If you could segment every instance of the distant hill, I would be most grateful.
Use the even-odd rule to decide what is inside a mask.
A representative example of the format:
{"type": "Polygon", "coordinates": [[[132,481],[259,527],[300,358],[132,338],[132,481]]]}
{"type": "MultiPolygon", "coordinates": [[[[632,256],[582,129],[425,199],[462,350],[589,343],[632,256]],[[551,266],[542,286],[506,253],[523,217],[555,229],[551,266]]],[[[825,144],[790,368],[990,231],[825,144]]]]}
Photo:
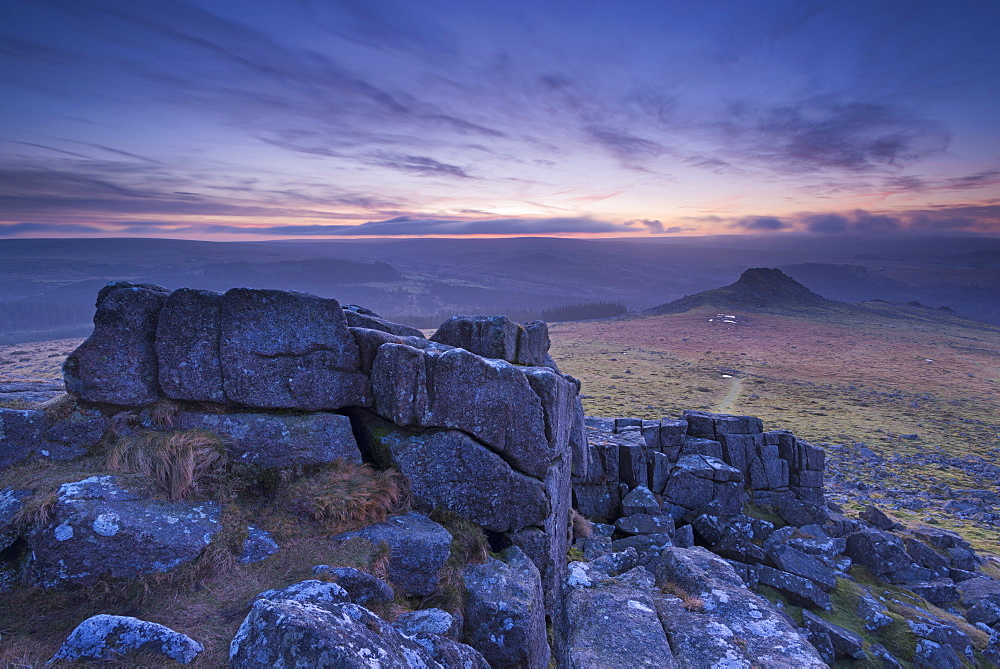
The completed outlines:
{"type": "Polygon", "coordinates": [[[814,292],[778,269],[770,268],[752,268],[745,271],[736,282],[727,286],[684,297],[641,312],[640,316],[654,316],[682,313],[703,307],[708,307],[724,312],[762,313],[785,316],[796,316],[822,320],[880,323],[905,321],[910,327],[932,327],[957,326],[995,331],[997,327],[959,314],[947,307],[930,307],[915,301],[895,303],[881,299],[866,300],[860,303],[847,303],[828,299],[814,292]]]}
{"type": "Polygon", "coordinates": [[[657,315],[686,312],[698,307],[709,306],[722,310],[775,313],[780,314],[837,310],[843,309],[847,305],[829,300],[813,292],[778,269],[768,268],[752,268],[746,270],[735,283],[721,288],[706,291],[657,306],[642,313],[650,315],[657,315]]]}

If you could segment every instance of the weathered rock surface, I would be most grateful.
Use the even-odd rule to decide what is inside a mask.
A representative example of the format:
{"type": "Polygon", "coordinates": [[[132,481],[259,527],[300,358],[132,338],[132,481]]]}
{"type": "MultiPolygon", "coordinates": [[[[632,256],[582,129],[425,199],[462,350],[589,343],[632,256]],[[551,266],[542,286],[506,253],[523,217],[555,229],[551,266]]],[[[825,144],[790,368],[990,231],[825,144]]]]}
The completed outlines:
{"type": "Polygon", "coordinates": [[[172,399],[224,403],[228,400],[224,391],[222,371],[219,355],[222,295],[209,291],[181,288],[171,293],[166,299],[158,318],[155,346],[158,363],[159,383],[164,394],[172,399]]]}
{"type": "Polygon", "coordinates": [[[33,557],[28,566],[27,575],[35,585],[50,586],[69,582],[88,583],[102,576],[129,578],[148,573],[169,571],[198,557],[219,530],[221,511],[215,502],[173,502],[144,498],[121,487],[114,476],[94,476],[77,482],[61,485],[52,512],[52,521],[28,535],[29,548],[33,557]]]}
{"type": "Polygon", "coordinates": [[[432,429],[416,433],[400,428],[371,414],[356,419],[368,435],[369,445],[379,466],[396,468],[408,477],[414,506],[427,511],[445,507],[493,532],[517,531],[527,526],[542,523],[551,510],[543,482],[515,470],[498,455],[465,433],[455,430],[432,429]]]}
{"type": "Polygon", "coordinates": [[[0,552],[11,546],[18,537],[20,532],[19,528],[15,527],[14,521],[17,513],[23,508],[25,500],[32,494],[32,490],[18,490],[7,488],[0,491],[0,552]]]}
{"type": "Polygon", "coordinates": [[[488,446],[521,472],[543,479],[550,461],[542,404],[520,369],[501,360],[488,360],[458,348],[442,352],[416,349],[396,344],[385,344],[378,349],[372,368],[372,380],[377,412],[400,426],[449,428],[464,431],[488,446]]]}
{"type": "Polygon", "coordinates": [[[242,564],[249,564],[261,561],[277,552],[280,548],[271,534],[260,528],[250,525],[247,530],[247,537],[244,541],[242,551],[237,560],[242,564]]]}
{"type": "Polygon", "coordinates": [[[99,292],[93,332],[65,361],[63,368],[66,390],[87,401],[130,406],[141,406],[155,402],[159,395],[158,368],[155,347],[155,339],[158,316],[168,293],[166,289],[157,286],[112,282],[99,292]]]}
{"type": "Polygon", "coordinates": [[[146,662],[149,655],[160,655],[165,660],[186,664],[192,662],[203,650],[203,646],[189,637],[162,625],[127,616],[100,614],[87,619],[77,626],[49,662],[60,661],[120,661],[141,653],[146,662]]]}
{"type": "Polygon", "coordinates": [[[654,606],[652,591],[654,584],[653,575],[637,565],[638,557],[632,549],[620,553],[610,554],[591,563],[574,562],[570,565],[567,596],[565,638],[562,642],[560,666],[581,667],[622,667],[635,666],[676,667],[675,660],[654,606]]]}
{"type": "Polygon", "coordinates": [[[699,669],[703,667],[725,667],[735,669],[750,669],[755,666],[736,641],[741,641],[728,626],[699,612],[689,610],[681,599],[672,595],[654,594],[652,599],[675,658],[675,666],[684,669],[699,669]]]}
{"type": "Polygon", "coordinates": [[[277,468],[329,463],[339,459],[358,464],[362,463],[362,457],[352,430],[350,419],[342,415],[325,412],[290,414],[244,413],[219,414],[202,412],[182,411],[175,418],[177,426],[184,429],[199,428],[208,430],[224,437],[230,461],[265,468],[277,468]]]}
{"type": "Polygon", "coordinates": [[[433,592],[438,582],[440,574],[450,552],[452,537],[446,529],[423,514],[412,512],[357,530],[340,534],[333,538],[342,541],[359,535],[377,545],[383,541],[390,547],[389,579],[396,588],[410,596],[427,596],[433,592]]]}
{"type": "Polygon", "coordinates": [[[112,423],[97,410],[77,407],[67,415],[56,419],[45,414],[43,421],[42,441],[37,446],[36,455],[58,461],[68,461],[76,459],[86,454],[99,444],[112,423]]]}
{"type": "MultiPolygon", "coordinates": [[[[702,547],[690,548],[666,548],[657,570],[657,583],[661,585],[669,583],[676,584],[701,601],[706,625],[715,623],[716,637],[741,639],[742,660],[760,666],[789,667],[822,667],[826,666],[812,645],[805,641],[788,618],[776,611],[773,605],[746,588],[741,578],[727,562],[702,547]]],[[[735,650],[727,644],[719,648],[709,643],[709,651],[719,653],[723,659],[735,650]]],[[[663,617],[664,628],[671,634],[671,619],[663,617]]]]}
{"type": "Polygon", "coordinates": [[[264,599],[256,601],[230,644],[230,667],[322,667],[369,668],[374,666],[387,668],[440,667],[426,648],[415,640],[405,636],[394,627],[366,609],[351,603],[334,604],[328,609],[304,602],[286,600],[274,601],[264,599]]]}
{"type": "Polygon", "coordinates": [[[19,410],[0,408],[0,459],[0,470],[20,463],[33,454],[41,441],[41,435],[44,423],[44,417],[43,412],[35,410],[19,410]]]}
{"type": "Polygon", "coordinates": [[[546,635],[545,604],[540,573],[534,564],[520,548],[513,546],[500,553],[500,559],[489,558],[486,563],[468,566],[463,572],[466,594],[465,625],[465,638],[469,644],[480,652],[493,667],[547,667],[549,662],[549,648],[546,635]]]}
{"type": "Polygon", "coordinates": [[[358,349],[339,304],[336,300],[288,291],[236,288],[223,295],[221,310],[220,356],[225,394],[230,402],[251,407],[317,410],[333,410],[348,406],[367,406],[371,400],[369,381],[361,372],[358,349]]]}
{"type": "Polygon", "coordinates": [[[452,636],[456,634],[461,634],[461,630],[456,628],[457,619],[445,610],[435,608],[405,612],[399,615],[393,623],[395,627],[408,636],[416,636],[422,634],[433,634],[441,636],[452,636]]]}
{"type": "Polygon", "coordinates": [[[83,455],[100,442],[111,422],[97,411],[76,409],[61,419],[55,421],[43,410],[19,410],[0,408],[0,470],[34,457],[48,458],[59,461],[73,460],[83,455]]]}
{"type": "Polygon", "coordinates": [[[383,580],[372,575],[350,567],[333,567],[326,565],[316,565],[312,570],[315,575],[330,578],[347,592],[352,602],[357,604],[378,603],[385,603],[393,601],[395,594],[393,588],[383,580]]]}
{"type": "Polygon", "coordinates": [[[550,343],[546,324],[540,321],[525,323],[518,323],[511,321],[505,316],[454,316],[441,325],[431,338],[432,341],[464,349],[482,357],[500,359],[517,364],[539,366],[545,366],[550,343]]]}
{"type": "Polygon", "coordinates": [[[379,330],[401,337],[414,337],[423,339],[424,335],[419,329],[386,320],[371,310],[355,305],[344,305],[343,309],[348,325],[352,327],[379,330]]]}
{"type": "Polygon", "coordinates": [[[262,592],[253,598],[252,603],[259,600],[282,601],[292,601],[308,603],[331,611],[335,610],[333,605],[352,601],[348,592],[338,584],[313,579],[309,579],[280,589],[273,589],[262,592]]]}

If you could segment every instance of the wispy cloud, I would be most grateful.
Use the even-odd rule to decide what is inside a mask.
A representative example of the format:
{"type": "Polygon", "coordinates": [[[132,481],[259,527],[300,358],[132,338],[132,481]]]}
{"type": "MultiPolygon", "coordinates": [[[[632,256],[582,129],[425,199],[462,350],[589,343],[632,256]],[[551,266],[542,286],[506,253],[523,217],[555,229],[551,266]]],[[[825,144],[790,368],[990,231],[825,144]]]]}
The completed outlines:
{"type": "Polygon", "coordinates": [[[625,162],[632,162],[660,156],[664,153],[665,148],[656,142],[622,131],[604,127],[591,126],[584,128],[586,136],[591,140],[625,162]]]}
{"type": "Polygon", "coordinates": [[[422,176],[439,176],[456,177],[466,179],[472,178],[464,169],[458,166],[440,162],[428,157],[379,152],[374,154],[367,160],[370,164],[418,174],[422,176]]]}
{"type": "MultiPolygon", "coordinates": [[[[0,236],[14,236],[47,230],[69,233],[130,233],[153,234],[161,233],[180,234],[188,233],[201,235],[230,234],[269,236],[447,236],[496,235],[629,234],[636,233],[636,225],[643,226],[644,222],[615,223],[587,218],[498,218],[474,220],[420,218],[401,216],[391,219],[351,225],[340,224],[272,225],[182,224],[159,221],[124,223],[113,225],[101,225],[81,223],[65,223],[49,229],[47,224],[26,222],[0,226],[0,236]]],[[[656,221],[651,221],[655,228],[656,221]]]]}
{"type": "Polygon", "coordinates": [[[758,114],[735,109],[724,128],[734,138],[737,151],[748,158],[767,162],[780,169],[796,171],[842,170],[849,172],[863,172],[902,167],[945,150],[950,142],[950,133],[945,125],[887,105],[857,102],[844,104],[812,101],[792,106],[777,107],[758,114]]]}

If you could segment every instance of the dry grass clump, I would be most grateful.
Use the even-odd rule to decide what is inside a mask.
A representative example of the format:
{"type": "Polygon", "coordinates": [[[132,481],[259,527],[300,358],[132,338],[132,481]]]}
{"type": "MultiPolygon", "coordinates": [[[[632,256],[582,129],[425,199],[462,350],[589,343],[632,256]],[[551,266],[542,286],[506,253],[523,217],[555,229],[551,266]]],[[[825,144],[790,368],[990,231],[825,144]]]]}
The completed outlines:
{"type": "Polygon", "coordinates": [[[173,501],[180,500],[199,490],[199,483],[222,474],[227,461],[225,445],[219,436],[206,430],[193,429],[171,432],[149,432],[130,438],[120,440],[112,446],[107,455],[106,465],[108,470],[136,474],[148,478],[173,501]]]}
{"type": "Polygon", "coordinates": [[[336,461],[328,467],[318,472],[306,475],[289,484],[287,490],[288,502],[294,512],[308,517],[325,527],[352,525],[360,526],[382,521],[391,514],[403,512],[409,508],[409,486],[405,475],[392,470],[375,471],[368,465],[359,465],[343,461],[336,461]]]}
{"type": "Polygon", "coordinates": [[[78,397],[70,393],[65,393],[45,401],[37,407],[42,410],[50,421],[55,422],[61,421],[67,419],[73,412],[76,409],[78,397]]]}
{"type": "Polygon", "coordinates": [[[153,424],[161,427],[171,429],[175,427],[177,417],[182,410],[182,405],[176,401],[165,397],[161,397],[155,402],[148,409],[150,419],[153,424]]]}
{"type": "Polygon", "coordinates": [[[593,531],[593,525],[591,521],[585,517],[577,509],[571,509],[570,518],[572,530],[572,535],[574,539],[591,537],[593,531]]]}
{"type": "Polygon", "coordinates": [[[704,600],[691,594],[685,589],[673,581],[668,581],[662,585],[660,589],[662,593],[673,595],[681,599],[683,605],[688,611],[700,613],[704,611],[704,600]]]}
{"type": "Polygon", "coordinates": [[[57,493],[50,489],[36,492],[23,501],[23,505],[15,514],[12,519],[12,526],[17,529],[19,534],[24,534],[36,527],[40,527],[49,523],[52,517],[53,509],[57,500],[57,493]]]}

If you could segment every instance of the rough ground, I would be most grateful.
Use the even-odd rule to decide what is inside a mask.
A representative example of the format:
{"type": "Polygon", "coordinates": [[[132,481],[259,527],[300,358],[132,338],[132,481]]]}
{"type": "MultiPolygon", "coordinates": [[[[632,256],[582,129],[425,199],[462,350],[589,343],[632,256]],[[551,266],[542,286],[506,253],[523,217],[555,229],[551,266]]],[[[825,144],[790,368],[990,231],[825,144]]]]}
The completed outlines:
{"type": "MultiPolygon", "coordinates": [[[[1000,329],[970,321],[968,326],[880,318],[858,319],[853,322],[813,320],[764,314],[719,313],[712,309],[638,319],[552,324],[552,354],[564,371],[581,378],[587,415],[657,417],[678,415],[685,407],[760,416],[768,429],[785,428],[815,443],[845,446],[829,450],[830,470],[841,475],[832,481],[841,501],[894,498],[928,490],[938,507],[948,501],[947,488],[997,491],[996,467],[1000,459],[1000,329]],[[858,481],[878,486],[862,494],[844,485],[858,481]]],[[[933,509],[897,509],[897,517],[936,523],[962,531],[980,550],[1000,554],[1000,535],[995,528],[933,509]]]]}

